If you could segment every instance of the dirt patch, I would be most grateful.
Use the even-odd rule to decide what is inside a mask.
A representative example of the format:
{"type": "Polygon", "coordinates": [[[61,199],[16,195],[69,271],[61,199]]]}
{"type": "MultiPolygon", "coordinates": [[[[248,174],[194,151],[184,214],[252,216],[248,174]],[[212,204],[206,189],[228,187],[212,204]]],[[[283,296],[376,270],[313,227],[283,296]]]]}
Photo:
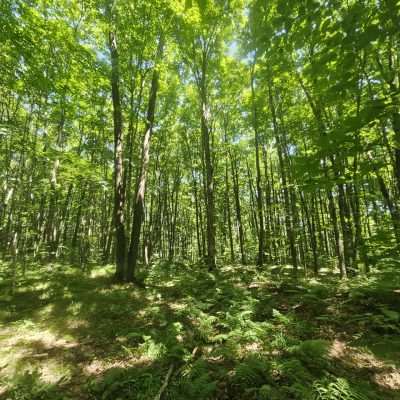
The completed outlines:
{"type": "Polygon", "coordinates": [[[339,360],[347,368],[355,370],[360,370],[366,373],[370,376],[370,380],[383,388],[391,390],[400,390],[400,370],[394,366],[385,363],[370,352],[347,345],[345,342],[336,339],[333,342],[329,350],[329,356],[334,359],[339,360]]]}
{"type": "Polygon", "coordinates": [[[374,377],[374,380],[378,385],[390,390],[400,390],[400,373],[397,369],[393,371],[387,371],[376,373],[374,377]]]}

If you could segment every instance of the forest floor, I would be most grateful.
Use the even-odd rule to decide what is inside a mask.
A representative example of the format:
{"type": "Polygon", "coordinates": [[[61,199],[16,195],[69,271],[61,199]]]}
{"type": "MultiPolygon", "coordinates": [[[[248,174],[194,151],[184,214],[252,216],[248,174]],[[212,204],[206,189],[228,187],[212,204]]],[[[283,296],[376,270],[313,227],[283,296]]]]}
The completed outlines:
{"type": "Polygon", "coordinates": [[[139,289],[126,284],[113,284],[111,267],[93,267],[90,272],[60,265],[35,266],[12,282],[5,264],[0,271],[0,399],[24,400],[91,399],[165,399],[188,400],[225,399],[258,399],[283,400],[287,399],[356,400],[400,399],[400,273],[388,268],[371,275],[341,282],[334,276],[294,281],[285,275],[285,268],[262,273],[250,266],[225,266],[213,275],[199,267],[180,264],[157,264],[151,268],[146,280],[147,289],[139,289]]]}

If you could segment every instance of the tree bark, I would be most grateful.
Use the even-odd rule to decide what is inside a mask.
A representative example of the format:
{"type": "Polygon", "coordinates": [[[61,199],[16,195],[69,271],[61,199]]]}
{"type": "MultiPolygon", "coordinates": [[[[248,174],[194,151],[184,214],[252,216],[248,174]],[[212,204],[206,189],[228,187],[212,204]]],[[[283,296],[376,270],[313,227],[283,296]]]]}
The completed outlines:
{"type": "Polygon", "coordinates": [[[205,50],[203,50],[202,57],[201,74],[199,82],[199,88],[201,104],[201,132],[205,165],[206,179],[206,210],[207,232],[207,265],[210,272],[216,268],[216,256],[215,233],[215,214],[214,191],[214,177],[213,166],[210,143],[210,111],[208,102],[207,83],[207,55],[205,50]]]}
{"type": "Polygon", "coordinates": [[[251,89],[252,95],[253,117],[253,124],[255,143],[256,172],[256,189],[257,193],[256,198],[257,205],[258,225],[259,226],[258,233],[258,249],[257,266],[262,268],[264,261],[264,235],[265,237],[264,228],[263,203],[263,195],[261,185],[260,153],[259,148],[259,144],[260,140],[259,135],[258,122],[257,109],[255,97],[254,80],[254,64],[251,73],[251,89]]]}
{"type": "Polygon", "coordinates": [[[144,200],[146,188],[146,184],[150,155],[150,144],[154,121],[156,102],[159,83],[159,71],[157,65],[163,53],[164,43],[163,37],[160,35],[156,57],[156,65],[153,73],[150,92],[144,136],[142,146],[139,180],[138,180],[133,209],[133,216],[131,236],[127,262],[126,275],[125,277],[128,282],[135,282],[135,271],[138,259],[138,254],[141,228],[144,216],[144,200]]]}
{"type": "Polygon", "coordinates": [[[111,79],[112,95],[113,111],[114,133],[114,217],[115,239],[115,260],[116,264],[115,279],[122,282],[124,273],[126,246],[126,239],[124,221],[124,203],[125,203],[123,175],[123,144],[122,121],[122,115],[119,85],[119,59],[115,32],[110,31],[109,36],[109,46],[111,57],[111,79]]]}
{"type": "Polygon", "coordinates": [[[244,266],[246,263],[246,256],[244,246],[244,234],[242,222],[241,211],[240,198],[239,194],[238,169],[236,158],[234,161],[230,150],[229,153],[231,163],[231,167],[233,183],[235,206],[236,218],[238,230],[239,242],[241,257],[241,262],[244,266]]]}

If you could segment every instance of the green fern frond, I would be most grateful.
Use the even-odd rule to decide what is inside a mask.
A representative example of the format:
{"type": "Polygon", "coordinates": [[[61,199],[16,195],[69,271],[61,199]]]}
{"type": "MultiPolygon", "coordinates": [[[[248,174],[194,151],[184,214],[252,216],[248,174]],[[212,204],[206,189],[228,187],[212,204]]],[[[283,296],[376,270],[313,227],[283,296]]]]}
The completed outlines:
{"type": "Polygon", "coordinates": [[[268,361],[256,356],[252,356],[247,358],[236,367],[235,371],[234,380],[233,378],[235,384],[244,385],[248,387],[259,387],[269,382],[270,378],[270,365],[268,361]]]}
{"type": "Polygon", "coordinates": [[[313,387],[314,393],[314,400],[368,400],[366,396],[359,392],[358,390],[351,386],[347,380],[343,378],[337,378],[332,381],[328,381],[327,379],[314,383],[313,387]]]}

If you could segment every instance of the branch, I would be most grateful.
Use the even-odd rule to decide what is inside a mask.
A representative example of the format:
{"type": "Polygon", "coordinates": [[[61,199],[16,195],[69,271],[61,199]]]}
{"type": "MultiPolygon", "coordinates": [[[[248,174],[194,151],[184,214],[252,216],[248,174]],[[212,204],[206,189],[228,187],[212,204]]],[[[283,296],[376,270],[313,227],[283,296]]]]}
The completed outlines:
{"type": "Polygon", "coordinates": [[[154,400],[161,400],[163,393],[167,387],[171,376],[174,368],[174,364],[172,363],[170,366],[166,376],[162,385],[158,393],[155,397],[154,400]]]}

